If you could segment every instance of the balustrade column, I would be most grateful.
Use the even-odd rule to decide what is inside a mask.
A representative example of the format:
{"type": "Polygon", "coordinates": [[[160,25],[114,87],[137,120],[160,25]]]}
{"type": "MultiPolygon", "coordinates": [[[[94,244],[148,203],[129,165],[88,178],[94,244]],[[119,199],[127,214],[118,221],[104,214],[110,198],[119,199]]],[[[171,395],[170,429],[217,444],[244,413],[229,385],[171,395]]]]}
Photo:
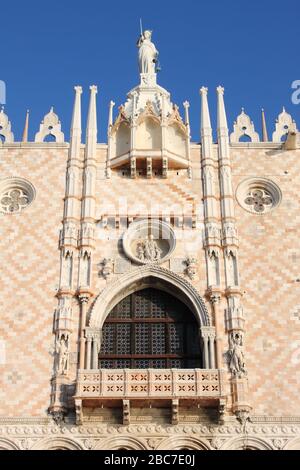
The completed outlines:
{"type": "Polygon", "coordinates": [[[86,357],[86,369],[89,370],[91,369],[91,358],[92,340],[92,336],[88,334],[87,337],[86,357]]]}
{"type": "Polygon", "coordinates": [[[209,344],[210,362],[210,367],[211,369],[215,369],[216,368],[215,359],[215,337],[211,335],[209,338],[209,344]]]}
{"type": "Polygon", "coordinates": [[[219,305],[220,303],[221,297],[219,293],[212,293],[210,297],[211,304],[212,304],[215,323],[216,339],[216,368],[221,370],[222,366],[222,340],[221,335],[222,327],[221,325],[219,305]]]}
{"type": "Polygon", "coordinates": [[[80,357],[79,366],[80,370],[83,370],[85,366],[85,343],[86,341],[84,332],[86,324],[86,319],[87,307],[89,299],[89,297],[85,296],[80,296],[81,308],[81,315],[80,336],[80,357]]]}
{"type": "Polygon", "coordinates": [[[215,328],[210,326],[205,326],[207,327],[202,327],[201,330],[200,330],[204,346],[203,350],[204,352],[204,368],[207,369],[214,369],[216,365],[215,364],[215,328]]]}
{"type": "Polygon", "coordinates": [[[98,335],[94,335],[93,338],[93,347],[92,364],[92,369],[94,370],[98,370],[99,366],[98,365],[98,361],[99,343],[99,337],[98,335]]]}
{"type": "Polygon", "coordinates": [[[203,337],[204,349],[204,367],[205,369],[209,369],[209,357],[208,340],[208,336],[204,335],[203,337]]]}

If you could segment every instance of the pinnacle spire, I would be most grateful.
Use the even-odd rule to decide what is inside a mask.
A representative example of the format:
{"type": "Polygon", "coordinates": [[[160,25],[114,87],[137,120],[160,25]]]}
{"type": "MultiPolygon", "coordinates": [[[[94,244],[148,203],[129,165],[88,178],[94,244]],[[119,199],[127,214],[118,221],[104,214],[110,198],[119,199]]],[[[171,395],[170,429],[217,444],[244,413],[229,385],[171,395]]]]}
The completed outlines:
{"type": "Polygon", "coordinates": [[[209,110],[207,96],[208,92],[208,88],[204,87],[203,86],[200,90],[200,94],[202,99],[201,102],[201,129],[205,129],[210,128],[211,130],[211,123],[209,110]]]}
{"type": "Polygon", "coordinates": [[[218,129],[224,129],[228,130],[228,127],[226,113],[224,101],[224,88],[220,86],[217,88],[218,108],[218,129]]]}
{"type": "Polygon", "coordinates": [[[86,157],[91,158],[95,157],[97,141],[97,113],[96,96],[98,92],[97,86],[94,85],[90,87],[90,101],[88,115],[86,135],[86,157]]]}
{"type": "Polygon", "coordinates": [[[71,159],[72,157],[76,158],[79,157],[80,151],[82,130],[81,125],[81,101],[82,87],[78,86],[74,86],[75,93],[74,106],[70,133],[71,141],[70,147],[71,155],[71,159]]]}
{"type": "Polygon", "coordinates": [[[262,141],[264,142],[268,142],[269,140],[268,135],[266,122],[265,113],[264,109],[262,109],[262,141]]]}
{"type": "Polygon", "coordinates": [[[24,129],[22,138],[22,142],[26,143],[27,141],[28,143],[28,139],[29,123],[29,110],[27,110],[26,115],[24,129]]]}

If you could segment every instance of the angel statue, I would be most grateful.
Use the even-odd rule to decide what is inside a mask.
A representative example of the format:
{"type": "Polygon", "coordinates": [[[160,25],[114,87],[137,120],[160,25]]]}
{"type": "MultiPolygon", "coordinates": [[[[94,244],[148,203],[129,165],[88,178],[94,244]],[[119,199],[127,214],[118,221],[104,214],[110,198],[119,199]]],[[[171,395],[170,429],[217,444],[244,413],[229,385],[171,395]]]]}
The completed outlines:
{"type": "Polygon", "coordinates": [[[230,360],[229,367],[232,374],[241,377],[246,374],[245,362],[244,361],[243,345],[242,334],[240,333],[232,333],[230,336],[230,347],[229,354],[230,360]]]}
{"type": "Polygon", "coordinates": [[[156,65],[158,62],[158,57],[159,53],[151,39],[152,39],[152,31],[148,30],[142,32],[138,40],[137,45],[139,49],[139,68],[141,74],[156,74],[156,65]]]}

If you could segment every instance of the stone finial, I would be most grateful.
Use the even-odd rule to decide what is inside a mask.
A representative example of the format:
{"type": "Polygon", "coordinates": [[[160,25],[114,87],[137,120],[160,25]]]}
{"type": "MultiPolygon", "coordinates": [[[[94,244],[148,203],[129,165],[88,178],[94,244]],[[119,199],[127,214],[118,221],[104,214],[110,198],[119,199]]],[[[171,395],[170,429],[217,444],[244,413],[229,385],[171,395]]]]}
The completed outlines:
{"type": "Polygon", "coordinates": [[[207,96],[208,92],[208,88],[203,86],[200,88],[200,95],[204,95],[205,93],[207,96]]]}
{"type": "Polygon", "coordinates": [[[282,137],[286,136],[288,133],[292,132],[297,132],[297,128],[295,122],[290,114],[286,112],[285,108],[283,106],[283,111],[279,115],[276,121],[275,130],[272,137],[273,142],[278,142],[279,144],[282,140],[282,137]]]}
{"type": "Polygon", "coordinates": [[[4,107],[2,107],[0,113],[0,135],[4,137],[4,141],[7,143],[11,143],[14,142],[14,136],[12,132],[11,131],[11,124],[9,120],[7,115],[4,112],[4,107]]]}
{"type": "Polygon", "coordinates": [[[234,124],[234,130],[232,134],[230,135],[230,139],[231,143],[236,143],[240,141],[240,138],[244,136],[248,136],[251,140],[251,142],[259,142],[259,136],[257,132],[255,132],[255,128],[253,123],[250,118],[247,114],[246,115],[243,107],[240,114],[237,118],[234,124]]]}
{"type": "Polygon", "coordinates": [[[54,112],[53,106],[51,107],[50,112],[46,114],[43,120],[40,125],[40,131],[36,134],[35,138],[35,142],[44,142],[45,138],[50,135],[54,137],[57,143],[64,143],[64,135],[61,129],[61,125],[60,121],[58,117],[54,112]]]}
{"type": "Polygon", "coordinates": [[[183,104],[183,105],[185,109],[185,124],[189,126],[190,124],[189,113],[190,103],[187,101],[186,100],[183,104]]]}
{"type": "Polygon", "coordinates": [[[114,101],[110,101],[109,108],[109,117],[108,128],[110,129],[113,125],[113,111],[115,104],[115,102],[114,101]]]}

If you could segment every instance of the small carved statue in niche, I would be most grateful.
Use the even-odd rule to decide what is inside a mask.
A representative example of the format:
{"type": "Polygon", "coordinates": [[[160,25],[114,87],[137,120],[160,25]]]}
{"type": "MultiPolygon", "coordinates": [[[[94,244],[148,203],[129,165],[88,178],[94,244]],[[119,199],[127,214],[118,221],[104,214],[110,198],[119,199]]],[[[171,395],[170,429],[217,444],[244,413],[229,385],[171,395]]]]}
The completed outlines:
{"type": "Polygon", "coordinates": [[[229,367],[232,374],[240,378],[246,374],[246,370],[245,365],[243,349],[243,338],[241,332],[232,332],[229,339],[230,344],[229,357],[230,358],[229,367]]]}
{"type": "Polygon", "coordinates": [[[68,369],[69,352],[68,349],[68,340],[69,339],[64,336],[62,336],[59,341],[57,345],[56,351],[58,356],[58,373],[62,375],[64,375],[67,373],[68,369]]]}
{"type": "Polygon", "coordinates": [[[153,262],[157,261],[161,259],[162,252],[159,248],[157,243],[154,239],[154,235],[150,235],[148,238],[138,244],[137,251],[137,255],[140,260],[144,262],[145,261],[149,261],[153,262]]]}

